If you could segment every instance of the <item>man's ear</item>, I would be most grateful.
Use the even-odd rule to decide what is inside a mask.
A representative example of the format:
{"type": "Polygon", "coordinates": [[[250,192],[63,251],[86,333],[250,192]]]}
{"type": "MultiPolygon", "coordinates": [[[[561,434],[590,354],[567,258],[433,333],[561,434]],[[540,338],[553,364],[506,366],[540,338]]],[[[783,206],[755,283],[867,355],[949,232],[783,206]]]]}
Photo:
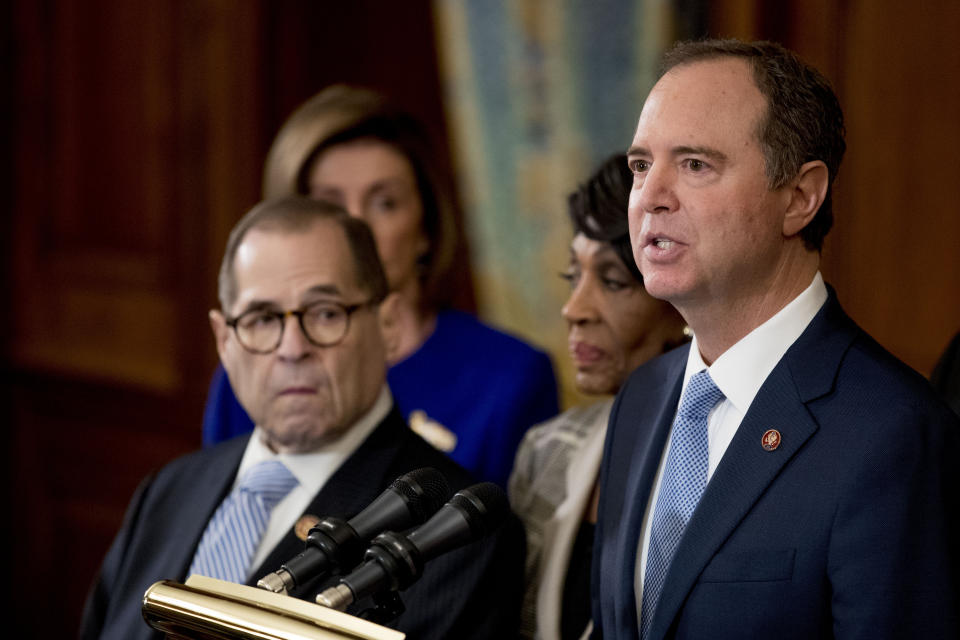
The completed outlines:
{"type": "Polygon", "coordinates": [[[399,324],[397,320],[398,310],[400,299],[399,293],[391,292],[386,297],[379,305],[378,310],[378,319],[386,350],[387,363],[394,363],[400,345],[399,324]]]}
{"type": "Polygon", "coordinates": [[[211,309],[208,314],[208,318],[213,332],[217,349],[221,362],[225,362],[225,356],[226,344],[229,338],[229,333],[231,329],[227,326],[225,318],[221,311],[215,309],[211,309]]]}
{"type": "Polygon", "coordinates": [[[783,235],[789,237],[796,235],[811,222],[818,211],[825,198],[829,184],[829,175],[827,167],[823,161],[815,160],[802,165],[793,183],[790,194],[790,200],[783,221],[783,235]]]}

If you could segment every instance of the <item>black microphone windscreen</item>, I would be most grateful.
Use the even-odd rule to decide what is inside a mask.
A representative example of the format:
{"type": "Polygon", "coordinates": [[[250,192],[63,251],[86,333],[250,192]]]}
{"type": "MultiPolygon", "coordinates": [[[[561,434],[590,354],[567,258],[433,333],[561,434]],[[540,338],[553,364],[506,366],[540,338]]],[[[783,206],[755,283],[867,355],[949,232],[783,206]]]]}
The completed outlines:
{"type": "Polygon", "coordinates": [[[395,480],[389,487],[404,497],[414,517],[416,522],[423,522],[440,508],[448,498],[451,492],[448,482],[442,473],[432,468],[422,468],[410,472],[395,480]]]}
{"type": "Polygon", "coordinates": [[[451,505],[459,507],[464,513],[471,528],[478,537],[485,535],[497,527],[506,517],[509,512],[509,502],[503,490],[496,484],[489,482],[483,482],[459,491],[450,501],[451,505]]]}

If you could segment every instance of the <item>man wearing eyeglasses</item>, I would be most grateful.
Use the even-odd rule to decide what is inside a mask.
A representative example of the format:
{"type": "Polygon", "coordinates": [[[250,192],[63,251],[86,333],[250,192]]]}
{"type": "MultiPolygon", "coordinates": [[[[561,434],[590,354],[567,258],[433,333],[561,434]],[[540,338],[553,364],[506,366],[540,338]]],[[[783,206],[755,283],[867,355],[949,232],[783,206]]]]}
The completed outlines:
{"type": "MultiPolygon", "coordinates": [[[[220,276],[221,310],[212,310],[209,315],[220,358],[239,399],[258,426],[258,436],[277,451],[310,451],[341,438],[384,393],[385,349],[381,324],[390,324],[395,297],[389,296],[375,252],[359,239],[362,227],[353,219],[306,222],[306,228],[283,230],[284,223],[299,225],[300,216],[286,215],[289,206],[266,208],[240,222],[229,239],[220,276]]],[[[315,204],[299,203],[311,211],[315,204]]]]}
{"type": "MultiPolygon", "coordinates": [[[[209,313],[219,355],[237,396],[257,426],[253,433],[174,461],[139,488],[88,601],[80,636],[86,638],[159,638],[141,619],[140,602],[144,591],[157,579],[183,580],[195,573],[252,585],[304,549],[303,536],[317,518],[330,515],[349,519],[365,507],[399,475],[424,466],[439,469],[455,489],[472,483],[468,473],[413,433],[394,407],[386,381],[386,340],[391,328],[393,303],[369,228],[337,207],[301,197],[262,202],[242,219],[230,234],[219,277],[220,309],[209,313]],[[254,478],[265,486],[263,497],[247,506],[254,478]]],[[[401,594],[406,610],[392,625],[414,638],[486,638],[513,635],[519,605],[523,547],[522,535],[514,519],[489,538],[431,561],[418,582],[401,594]],[[496,606],[489,606],[491,592],[496,591],[496,606]]],[[[311,600],[330,581],[314,580],[291,590],[289,594],[311,600]]]]}

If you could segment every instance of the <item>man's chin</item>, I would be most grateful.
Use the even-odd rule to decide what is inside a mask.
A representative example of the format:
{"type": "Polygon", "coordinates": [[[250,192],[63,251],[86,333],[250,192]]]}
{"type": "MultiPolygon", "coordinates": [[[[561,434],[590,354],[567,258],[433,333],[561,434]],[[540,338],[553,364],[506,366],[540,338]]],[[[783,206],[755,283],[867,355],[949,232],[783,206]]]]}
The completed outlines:
{"type": "Polygon", "coordinates": [[[343,431],[334,424],[317,423],[315,419],[307,422],[297,422],[262,428],[264,442],[270,449],[278,453],[303,453],[315,450],[339,438],[343,431]]]}

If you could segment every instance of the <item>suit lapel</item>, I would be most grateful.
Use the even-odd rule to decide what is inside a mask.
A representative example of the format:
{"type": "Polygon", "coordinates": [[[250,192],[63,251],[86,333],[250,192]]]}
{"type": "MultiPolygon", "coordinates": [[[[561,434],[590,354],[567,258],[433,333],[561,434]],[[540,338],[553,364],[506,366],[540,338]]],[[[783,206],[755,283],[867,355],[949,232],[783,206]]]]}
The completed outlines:
{"type": "Polygon", "coordinates": [[[191,487],[184,495],[189,495],[190,499],[178,503],[170,515],[175,518],[175,522],[169,523],[166,529],[176,533],[170,536],[173,543],[166,566],[177,567],[177,574],[185,580],[201,537],[214,513],[231,488],[249,437],[238,437],[210,450],[210,454],[197,472],[191,472],[189,479],[191,487]]]}
{"type": "Polygon", "coordinates": [[[658,603],[650,637],[663,637],[701,572],[727,538],[745,516],[781,470],[817,429],[817,425],[798,398],[793,382],[786,368],[778,365],[768,378],[744,418],[712,478],[678,546],[658,603]],[[760,444],[763,434],[770,429],[778,429],[783,439],[775,451],[765,451],[760,444]]]}
{"type": "Polygon", "coordinates": [[[853,339],[855,328],[839,306],[831,288],[828,300],[802,335],[790,348],[762,385],[709,483],[676,551],[657,607],[650,637],[665,636],[700,574],[722,545],[785,466],[819,428],[804,404],[829,392],[843,356],[853,339]],[[765,451],[760,444],[763,436],[768,429],[775,429],[781,433],[781,444],[773,451],[765,451]]]}
{"type": "MultiPolygon", "coordinates": [[[[618,429],[631,431],[635,436],[632,446],[620,448],[614,441],[614,447],[620,450],[612,455],[628,457],[618,466],[627,469],[622,518],[625,525],[619,528],[614,548],[620,550],[611,568],[617,577],[613,598],[617,605],[615,613],[620,619],[617,628],[628,632],[633,637],[638,637],[636,600],[634,586],[638,544],[643,533],[642,524],[653,483],[677,408],[688,351],[686,346],[671,354],[672,360],[660,361],[667,365],[660,376],[646,376],[645,379],[659,379],[662,385],[633,392],[647,403],[636,406],[624,406],[620,412],[618,429]],[[656,416],[646,429],[644,416],[656,416]]],[[[620,514],[611,514],[611,518],[621,518],[620,514]]]]}

